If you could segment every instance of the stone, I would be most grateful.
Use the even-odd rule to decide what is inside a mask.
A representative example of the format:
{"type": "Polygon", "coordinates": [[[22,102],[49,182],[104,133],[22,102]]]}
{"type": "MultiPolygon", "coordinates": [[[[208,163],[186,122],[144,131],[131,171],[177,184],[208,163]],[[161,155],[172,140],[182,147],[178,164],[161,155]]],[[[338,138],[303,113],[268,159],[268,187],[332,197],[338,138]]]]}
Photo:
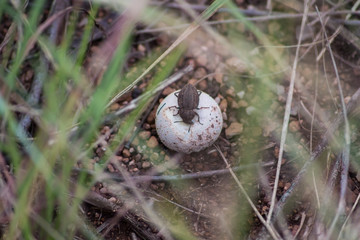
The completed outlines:
{"type": "Polygon", "coordinates": [[[142,168],[145,169],[151,167],[151,163],[147,161],[146,161],[142,163],[142,168]]]}
{"type": "Polygon", "coordinates": [[[196,59],[196,63],[197,61],[198,66],[206,66],[208,62],[206,54],[203,54],[199,55],[196,59]]]}
{"type": "Polygon", "coordinates": [[[150,138],[151,134],[151,132],[149,131],[142,131],[139,133],[139,137],[143,140],[148,140],[150,138]]]}
{"type": "Polygon", "coordinates": [[[162,94],[166,96],[175,91],[176,90],[170,87],[167,87],[163,90],[162,94]]]}
{"type": "Polygon", "coordinates": [[[155,152],[151,154],[150,159],[150,160],[155,161],[153,162],[159,161],[159,154],[156,152],[155,152]]]}
{"type": "Polygon", "coordinates": [[[232,122],[234,123],[231,123],[229,127],[225,130],[225,133],[228,138],[230,138],[237,135],[241,134],[243,130],[243,126],[242,124],[237,122],[232,122]]]}
{"type": "Polygon", "coordinates": [[[231,68],[235,70],[240,73],[242,73],[246,72],[247,68],[246,63],[244,62],[240,59],[236,57],[233,57],[226,60],[226,65],[231,68]]]}
{"type": "Polygon", "coordinates": [[[151,111],[147,118],[147,122],[150,123],[150,124],[155,122],[156,110],[155,108],[153,111],[151,111]]]}
{"type": "Polygon", "coordinates": [[[119,109],[120,108],[120,104],[116,103],[112,104],[110,107],[110,111],[115,111],[119,109]]]}
{"type": "Polygon", "coordinates": [[[224,83],[223,82],[223,73],[219,72],[216,72],[214,77],[216,82],[218,82],[220,84],[224,83]]]}
{"type": "Polygon", "coordinates": [[[239,106],[242,107],[248,107],[248,103],[246,101],[242,100],[241,99],[238,103],[239,106]]]}
{"type": "Polygon", "coordinates": [[[124,149],[122,153],[124,154],[122,155],[126,158],[129,158],[131,155],[130,151],[128,149],[124,149]]]}
{"type": "Polygon", "coordinates": [[[147,145],[149,148],[153,148],[157,147],[159,143],[158,142],[158,141],[155,136],[151,136],[149,140],[147,141],[147,145]]]}
{"type": "Polygon", "coordinates": [[[226,112],[226,111],[228,104],[227,100],[225,99],[223,99],[220,103],[220,105],[219,106],[222,112],[226,112]]]}
{"type": "Polygon", "coordinates": [[[299,121],[291,121],[289,125],[289,128],[290,132],[298,132],[300,130],[300,126],[299,121]]]}
{"type": "Polygon", "coordinates": [[[206,91],[207,87],[208,89],[207,81],[203,80],[201,81],[200,81],[198,85],[198,89],[203,90],[201,91],[206,91]]]}

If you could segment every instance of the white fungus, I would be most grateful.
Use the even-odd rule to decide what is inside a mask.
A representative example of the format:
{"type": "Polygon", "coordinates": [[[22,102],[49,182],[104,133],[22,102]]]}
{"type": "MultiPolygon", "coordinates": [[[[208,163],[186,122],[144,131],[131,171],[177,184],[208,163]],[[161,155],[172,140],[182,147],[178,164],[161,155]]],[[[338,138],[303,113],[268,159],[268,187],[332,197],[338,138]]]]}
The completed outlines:
{"type": "Polygon", "coordinates": [[[196,152],[200,151],[213,144],[220,135],[223,125],[223,120],[221,111],[214,99],[207,94],[203,92],[199,95],[199,103],[197,109],[193,109],[198,115],[192,119],[193,124],[192,125],[184,123],[178,112],[178,99],[175,93],[180,91],[175,91],[167,96],[160,104],[156,113],[156,120],[155,122],[158,135],[163,144],[169,148],[178,152],[187,153],[196,152]]]}

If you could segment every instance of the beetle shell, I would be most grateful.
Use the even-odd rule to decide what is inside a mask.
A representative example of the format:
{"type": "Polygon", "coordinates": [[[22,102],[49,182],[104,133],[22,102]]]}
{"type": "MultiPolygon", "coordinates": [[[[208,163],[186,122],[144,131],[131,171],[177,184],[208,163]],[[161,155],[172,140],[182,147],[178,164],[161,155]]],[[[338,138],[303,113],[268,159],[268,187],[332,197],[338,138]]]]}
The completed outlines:
{"type": "Polygon", "coordinates": [[[196,114],[193,110],[193,109],[190,110],[181,108],[179,109],[179,113],[180,117],[184,120],[182,121],[188,124],[191,124],[192,126],[193,122],[192,120],[196,115],[196,114]]]}
{"type": "Polygon", "coordinates": [[[177,96],[178,98],[179,114],[185,123],[193,125],[192,119],[197,115],[193,110],[197,108],[198,108],[199,102],[199,96],[200,94],[196,88],[191,84],[186,84],[180,91],[177,96]]]}
{"type": "Polygon", "coordinates": [[[186,84],[181,90],[178,95],[178,103],[179,107],[187,110],[191,110],[197,108],[199,104],[199,94],[196,88],[191,84],[186,84]]]}

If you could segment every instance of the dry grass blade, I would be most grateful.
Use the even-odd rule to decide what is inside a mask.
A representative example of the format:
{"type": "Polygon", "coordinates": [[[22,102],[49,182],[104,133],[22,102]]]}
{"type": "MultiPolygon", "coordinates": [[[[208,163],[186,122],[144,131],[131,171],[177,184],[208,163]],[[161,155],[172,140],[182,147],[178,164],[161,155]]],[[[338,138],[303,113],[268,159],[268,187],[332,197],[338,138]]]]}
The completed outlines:
{"type": "Polygon", "coordinates": [[[144,72],[127,87],[110,100],[106,107],[108,107],[118,99],[124,94],[134,87],[141,79],[145,76],[161,61],[178,46],[192,33],[201,26],[202,23],[212,16],[212,14],[210,14],[205,17],[205,12],[203,12],[203,14],[186,29],[171,45],[168,49],[155,60],[144,72]]]}
{"type": "Polygon", "coordinates": [[[350,146],[350,129],[348,120],[347,115],[347,111],[344,99],[343,91],[341,86],[340,79],[337,66],[335,60],[326,31],[324,24],[318,10],[317,6],[315,6],[317,13],[318,11],[320,22],[324,32],[327,44],[325,45],[328,49],[331,58],[335,73],[341,102],[341,106],[344,119],[344,129],[345,127],[344,134],[345,144],[344,149],[342,155],[342,166],[343,164],[341,178],[340,194],[340,198],[336,214],[332,222],[331,226],[329,230],[329,238],[334,229],[338,219],[344,211],[345,207],[345,196],[347,185],[347,180],[349,164],[350,146]]]}
{"type": "MultiPolygon", "coordinates": [[[[360,4],[360,1],[358,0],[353,6],[351,9],[352,13],[354,11],[354,13],[360,4]]],[[[326,47],[322,49],[316,60],[319,61],[322,57],[325,52],[325,51],[327,47],[326,47]]],[[[333,35],[336,36],[342,31],[343,26],[339,26],[335,31],[333,35]]],[[[345,20],[348,20],[350,18],[351,14],[351,13],[348,13],[345,18],[345,20]]],[[[336,37],[329,39],[329,46],[332,43],[335,38],[336,37]]],[[[318,16],[319,15],[319,11],[317,11],[318,16]]],[[[321,20],[321,17],[320,18],[321,20]]]]}
{"type": "MultiPolygon", "coordinates": [[[[57,21],[59,17],[60,17],[69,12],[74,8],[70,6],[71,7],[68,7],[63,10],[56,13],[50,17],[43,23],[41,24],[33,35],[30,39],[26,47],[23,57],[24,58],[34,46],[37,40],[41,33],[55,21],[57,21]]],[[[25,18],[24,21],[27,21],[25,18]]]]}
{"type": "Polygon", "coordinates": [[[193,66],[192,65],[188,65],[188,66],[178,71],[160,83],[158,85],[154,90],[147,92],[143,94],[137,98],[132,100],[128,105],[114,113],[112,116],[116,116],[117,117],[121,116],[135,109],[138,105],[140,101],[146,97],[157,94],[159,92],[171,84],[177,81],[183,77],[186,74],[192,71],[193,70],[193,66]]]}
{"type": "Polygon", "coordinates": [[[221,156],[221,157],[225,163],[227,168],[237,184],[249,203],[257,216],[261,222],[265,227],[273,238],[274,239],[280,239],[279,235],[275,229],[268,223],[265,220],[261,215],[257,209],[255,205],[252,201],[245,189],[231,168],[226,158],[219,147],[215,144],[214,145],[215,147],[221,156]]]}
{"type": "Polygon", "coordinates": [[[286,138],[290,116],[293,94],[296,76],[296,72],[298,63],[299,52],[306,21],[307,20],[308,6],[308,1],[304,1],[304,12],[302,21],[301,26],[300,36],[298,42],[298,46],[296,50],[295,58],[293,64],[291,77],[288,95],[286,103],[285,111],[282,129],[280,147],[278,160],[275,181],[274,186],[269,212],[267,218],[267,223],[270,223],[272,215],[275,205],[276,198],[276,194],[278,187],[279,182],[280,174],[282,159],[286,138]]]}
{"type": "Polygon", "coordinates": [[[358,204],[360,199],[360,195],[359,193],[355,201],[355,202],[352,207],[342,226],[339,232],[338,238],[337,238],[338,240],[341,239],[342,233],[347,223],[351,216],[358,204]]]}

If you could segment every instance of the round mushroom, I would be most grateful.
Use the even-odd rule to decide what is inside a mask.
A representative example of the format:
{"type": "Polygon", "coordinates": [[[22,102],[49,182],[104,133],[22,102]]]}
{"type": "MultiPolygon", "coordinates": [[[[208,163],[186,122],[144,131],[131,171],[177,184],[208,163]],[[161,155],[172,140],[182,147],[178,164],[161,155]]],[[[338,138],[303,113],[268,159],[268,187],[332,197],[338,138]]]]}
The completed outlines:
{"type": "Polygon", "coordinates": [[[212,145],[220,135],[223,125],[223,120],[221,111],[218,105],[213,98],[204,92],[196,90],[196,97],[193,92],[192,96],[186,92],[183,91],[186,86],[182,90],[176,91],[168,95],[160,104],[157,110],[155,123],[157,132],[160,139],[164,145],[173,150],[187,154],[200,151],[212,145]],[[185,111],[188,115],[184,115],[185,111]]]}

